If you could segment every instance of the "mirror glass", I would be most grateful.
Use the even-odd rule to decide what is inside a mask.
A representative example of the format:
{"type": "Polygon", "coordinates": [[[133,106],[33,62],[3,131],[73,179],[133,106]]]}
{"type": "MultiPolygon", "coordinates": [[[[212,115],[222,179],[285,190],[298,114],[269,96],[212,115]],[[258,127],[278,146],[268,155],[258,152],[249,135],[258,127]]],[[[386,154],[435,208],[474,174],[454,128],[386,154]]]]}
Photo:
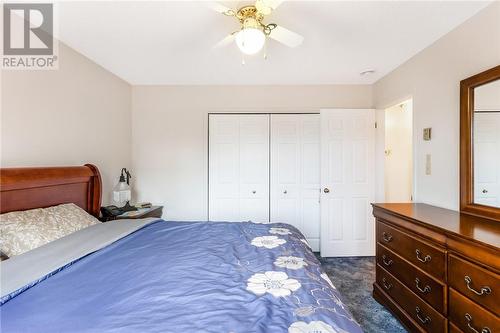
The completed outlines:
{"type": "Polygon", "coordinates": [[[474,203],[496,207],[500,207],[500,79],[475,88],[474,93],[473,139],[474,143],[473,150],[474,190],[474,203]]]}

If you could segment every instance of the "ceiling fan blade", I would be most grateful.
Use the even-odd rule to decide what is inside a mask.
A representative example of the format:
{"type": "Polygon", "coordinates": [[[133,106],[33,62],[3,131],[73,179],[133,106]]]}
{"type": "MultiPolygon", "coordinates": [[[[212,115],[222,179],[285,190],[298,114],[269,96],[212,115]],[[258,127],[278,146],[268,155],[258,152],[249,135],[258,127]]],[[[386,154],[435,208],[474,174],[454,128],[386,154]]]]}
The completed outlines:
{"type": "Polygon", "coordinates": [[[283,2],[286,0],[256,0],[255,6],[259,12],[265,15],[268,15],[274,10],[283,2]]]}
{"type": "Polygon", "coordinates": [[[238,32],[233,32],[224,38],[216,44],[215,44],[213,48],[219,48],[224,47],[230,44],[235,40],[236,34],[238,32]]]}
{"type": "Polygon", "coordinates": [[[293,48],[298,46],[303,43],[304,37],[298,34],[283,27],[278,25],[270,32],[269,37],[289,47],[293,48]]]}
{"type": "Polygon", "coordinates": [[[209,8],[215,11],[225,15],[228,16],[233,16],[235,15],[235,11],[234,10],[223,5],[219,3],[212,1],[204,1],[204,4],[209,8]]]}

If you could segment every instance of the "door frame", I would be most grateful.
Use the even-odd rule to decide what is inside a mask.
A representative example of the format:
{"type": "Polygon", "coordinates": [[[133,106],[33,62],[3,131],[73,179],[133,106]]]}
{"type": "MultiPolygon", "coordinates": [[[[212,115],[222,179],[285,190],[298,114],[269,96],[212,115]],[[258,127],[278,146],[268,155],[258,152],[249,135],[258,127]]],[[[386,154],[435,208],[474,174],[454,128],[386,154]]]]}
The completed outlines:
{"type": "MultiPolygon", "coordinates": [[[[417,163],[418,154],[417,149],[417,142],[419,137],[417,131],[415,127],[415,97],[412,95],[405,95],[407,96],[396,99],[391,102],[375,108],[376,112],[377,126],[376,130],[383,129],[383,135],[380,144],[382,148],[380,151],[378,150],[375,151],[376,159],[378,154],[382,154],[382,157],[385,159],[384,151],[385,147],[385,110],[409,100],[413,101],[412,102],[412,160],[413,173],[412,178],[413,183],[412,190],[412,196],[413,202],[416,202],[416,198],[418,193],[417,174],[418,174],[417,169],[418,166],[417,163]],[[380,115],[379,113],[383,114],[383,117],[379,117],[380,115]],[[382,123],[378,122],[381,121],[382,123]]],[[[377,169],[377,177],[379,170],[383,176],[380,180],[383,184],[385,181],[384,175],[385,173],[385,163],[380,164],[381,170],[377,169]]],[[[384,197],[382,201],[385,201],[385,189],[383,186],[384,192],[384,197]]],[[[380,147],[378,141],[376,147],[380,147]]],[[[379,181],[378,177],[376,181],[379,181]]],[[[379,137],[376,135],[377,139],[379,137]]],[[[379,165],[377,163],[377,168],[379,165]]]]}

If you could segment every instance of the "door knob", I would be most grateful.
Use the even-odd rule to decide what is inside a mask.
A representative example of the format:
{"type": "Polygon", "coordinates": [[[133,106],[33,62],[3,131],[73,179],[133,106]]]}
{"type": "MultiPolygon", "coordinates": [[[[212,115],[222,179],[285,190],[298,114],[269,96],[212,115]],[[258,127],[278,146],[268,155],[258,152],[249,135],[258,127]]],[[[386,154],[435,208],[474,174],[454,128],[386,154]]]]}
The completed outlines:
{"type": "Polygon", "coordinates": [[[331,191],[327,188],[324,188],[323,192],[325,193],[329,193],[331,191]]]}
{"type": "Polygon", "coordinates": [[[253,190],[252,193],[255,194],[256,194],[256,190],[253,190]]]}
{"type": "Polygon", "coordinates": [[[287,194],[287,190],[284,190],[283,194],[287,194]]]}
{"type": "Polygon", "coordinates": [[[484,189],[483,188],[482,193],[488,193],[488,190],[484,189]]]}

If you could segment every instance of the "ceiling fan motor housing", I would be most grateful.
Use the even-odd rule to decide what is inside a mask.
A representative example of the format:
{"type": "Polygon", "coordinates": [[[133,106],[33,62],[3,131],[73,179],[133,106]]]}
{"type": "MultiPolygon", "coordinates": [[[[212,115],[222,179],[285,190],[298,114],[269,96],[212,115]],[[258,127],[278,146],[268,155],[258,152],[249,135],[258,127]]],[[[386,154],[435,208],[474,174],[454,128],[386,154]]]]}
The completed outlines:
{"type": "Polygon", "coordinates": [[[254,20],[260,24],[264,17],[264,15],[259,12],[255,6],[246,6],[239,9],[236,15],[236,17],[243,25],[248,19],[252,19],[254,20]]]}

